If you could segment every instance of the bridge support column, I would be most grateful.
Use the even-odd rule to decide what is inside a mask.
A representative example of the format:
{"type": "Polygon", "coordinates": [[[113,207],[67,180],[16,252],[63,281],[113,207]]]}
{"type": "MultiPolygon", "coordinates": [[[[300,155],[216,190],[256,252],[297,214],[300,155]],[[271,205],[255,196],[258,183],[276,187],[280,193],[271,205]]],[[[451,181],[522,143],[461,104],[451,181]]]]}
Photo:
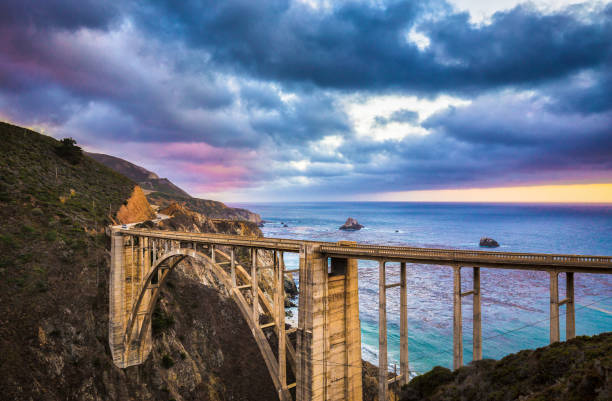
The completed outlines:
{"type": "Polygon", "coordinates": [[[454,283],[453,302],[453,369],[457,369],[463,365],[463,348],[462,325],[462,318],[461,287],[461,266],[453,266],[453,279],[454,283]]]}
{"type": "Polygon", "coordinates": [[[408,338],[408,319],[407,296],[406,264],[406,263],[402,262],[400,265],[400,373],[402,376],[401,385],[404,385],[408,383],[410,379],[409,374],[409,361],[408,338]]]}
{"type": "Polygon", "coordinates": [[[388,377],[387,342],[387,330],[386,307],[386,266],[384,261],[380,261],[379,264],[379,340],[379,353],[378,357],[379,361],[379,400],[383,401],[387,401],[388,377]]]}
{"type": "Polygon", "coordinates": [[[231,246],[230,257],[230,264],[231,274],[232,286],[236,288],[237,282],[236,277],[235,258],[235,248],[231,246]]]}
{"type": "MultiPolygon", "coordinates": [[[[147,262],[149,254],[146,247],[146,241],[141,237],[125,236],[116,231],[112,231],[111,238],[111,267],[110,276],[109,345],[115,365],[122,368],[142,363],[144,359],[143,355],[147,355],[151,345],[150,336],[145,336],[145,340],[141,346],[130,347],[130,352],[126,352],[126,348],[123,340],[132,311],[133,304],[139,295],[143,278],[147,273],[147,262]],[[137,238],[139,244],[135,250],[134,243],[137,238]]],[[[140,327],[141,316],[137,316],[135,326],[140,327]]],[[[148,303],[149,293],[143,296],[144,303],[148,303]]]]}
{"type": "Polygon", "coordinates": [[[257,262],[257,249],[252,249],[251,253],[252,257],[251,280],[252,302],[252,308],[253,320],[256,325],[259,325],[258,293],[258,289],[257,262]]]}
{"type": "Polygon", "coordinates": [[[480,267],[474,267],[473,270],[473,360],[482,360],[482,338],[481,315],[481,307],[480,284],[480,267]]]}
{"type": "Polygon", "coordinates": [[[574,290],[574,272],[566,272],[566,341],[575,338],[575,313],[574,290]]]}
{"type": "Polygon", "coordinates": [[[554,271],[549,271],[550,277],[550,343],[558,342],[560,339],[559,308],[558,285],[558,272],[554,271]]]}
{"type": "Polygon", "coordinates": [[[109,331],[109,344],[112,356],[115,364],[120,367],[126,366],[123,357],[124,349],[122,340],[125,327],[125,306],[124,293],[125,295],[124,261],[125,257],[124,253],[124,237],[113,230],[111,237],[111,265],[109,289],[110,290],[109,331]]]}
{"type": "Polygon", "coordinates": [[[300,287],[296,365],[297,374],[296,397],[297,401],[362,400],[361,371],[361,339],[359,315],[357,261],[352,259],[331,258],[330,272],[328,272],[328,259],[318,251],[318,247],[308,244],[303,247],[300,253],[300,287]]]}
{"type": "Polygon", "coordinates": [[[275,301],[274,312],[277,316],[278,350],[279,378],[281,388],[279,396],[280,401],[287,401],[291,400],[291,396],[287,388],[286,367],[287,362],[286,357],[286,341],[285,318],[285,310],[284,271],[284,266],[283,253],[274,251],[274,261],[276,277],[275,301]]]}

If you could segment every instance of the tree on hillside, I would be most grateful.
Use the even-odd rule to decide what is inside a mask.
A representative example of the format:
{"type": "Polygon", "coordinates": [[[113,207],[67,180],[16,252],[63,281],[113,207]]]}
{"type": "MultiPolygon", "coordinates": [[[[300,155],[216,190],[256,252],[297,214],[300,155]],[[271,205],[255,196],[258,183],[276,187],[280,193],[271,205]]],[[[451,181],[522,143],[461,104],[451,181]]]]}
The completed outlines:
{"type": "Polygon", "coordinates": [[[76,141],[72,138],[65,138],[60,141],[60,145],[55,148],[56,152],[59,156],[63,158],[72,164],[78,164],[82,157],[82,149],[78,146],[76,146],[76,141]]]}

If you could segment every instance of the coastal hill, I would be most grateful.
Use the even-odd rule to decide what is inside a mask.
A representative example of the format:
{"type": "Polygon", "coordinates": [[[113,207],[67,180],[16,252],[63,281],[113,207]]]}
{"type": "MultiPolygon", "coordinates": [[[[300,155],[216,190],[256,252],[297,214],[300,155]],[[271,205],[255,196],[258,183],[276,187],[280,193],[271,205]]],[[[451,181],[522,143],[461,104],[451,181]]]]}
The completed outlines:
{"type": "Polygon", "coordinates": [[[448,400],[493,401],[508,401],[512,400],[533,401],[597,401],[612,400],[612,333],[605,333],[593,337],[581,336],[565,342],[559,342],[534,350],[525,350],[509,355],[498,361],[489,359],[473,362],[452,372],[446,368],[438,367],[412,380],[402,391],[400,401],[444,401],[448,400]]]}
{"type": "MultiPolygon", "coordinates": [[[[277,400],[276,393],[256,344],[238,308],[198,278],[205,276],[194,267],[173,270],[164,289],[153,319],[155,342],[152,353],[144,365],[121,370],[113,365],[108,346],[108,310],[109,242],[104,230],[133,194],[136,182],[82,154],[77,147],[17,126],[0,123],[0,226],[0,394],[4,400],[126,400],[130,399],[181,400],[277,400]]],[[[200,216],[199,230],[237,234],[262,235],[254,223],[234,221],[213,224],[207,217],[200,216]]],[[[182,227],[183,223],[172,219],[163,220],[170,227],[182,227]]]]}
{"type": "Polygon", "coordinates": [[[201,199],[192,197],[186,192],[165,178],[161,178],[156,174],[142,167],[120,158],[104,154],[94,153],[87,153],[87,155],[138,183],[141,188],[146,191],[149,202],[162,208],[167,207],[173,203],[178,203],[183,205],[195,212],[200,213],[212,218],[250,221],[257,224],[261,223],[261,217],[257,214],[241,208],[232,208],[219,201],[201,199]]]}
{"type": "Polygon", "coordinates": [[[100,153],[85,153],[90,157],[136,182],[145,190],[154,192],[159,191],[175,196],[189,198],[189,194],[174,184],[166,178],[161,178],[156,174],[142,167],[120,158],[100,153]]]}

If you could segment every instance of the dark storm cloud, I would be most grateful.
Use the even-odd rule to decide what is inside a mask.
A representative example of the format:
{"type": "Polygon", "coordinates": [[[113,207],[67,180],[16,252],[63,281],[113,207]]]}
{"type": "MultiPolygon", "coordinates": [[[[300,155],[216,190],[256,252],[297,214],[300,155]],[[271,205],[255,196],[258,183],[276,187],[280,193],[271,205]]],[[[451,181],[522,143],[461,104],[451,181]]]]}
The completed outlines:
{"type": "Polygon", "coordinates": [[[600,66],[610,58],[612,43],[612,6],[597,10],[584,18],[583,9],[577,6],[547,16],[532,8],[521,6],[507,12],[496,13],[489,25],[477,26],[471,24],[467,13],[450,13],[443,2],[395,1],[383,7],[362,3],[345,3],[326,13],[284,1],[255,2],[244,0],[233,0],[221,2],[159,2],[154,6],[150,5],[136,14],[151,31],[160,29],[153,14],[165,16],[161,25],[166,35],[180,38],[193,46],[206,49],[216,61],[262,78],[290,82],[312,83],[326,88],[369,90],[389,89],[426,95],[442,91],[470,93],[474,91],[508,85],[529,84],[561,77],[583,68],[600,66]],[[431,46],[421,52],[415,44],[406,41],[406,35],[412,27],[430,37],[431,46]],[[445,10],[439,16],[435,10],[445,10]]]}
{"type": "Polygon", "coordinates": [[[284,104],[272,113],[251,116],[251,123],[254,129],[261,133],[266,134],[280,144],[285,143],[300,144],[338,133],[349,134],[351,130],[350,124],[345,113],[336,106],[332,97],[319,92],[312,94],[303,94],[288,105],[284,104]]]}
{"type": "MultiPolygon", "coordinates": [[[[593,180],[612,177],[612,5],[574,6],[547,14],[525,5],[493,15],[489,24],[471,25],[468,13],[456,13],[443,0],[430,1],[348,2],[317,10],[304,4],[282,0],[259,0],[122,2],[53,0],[42,2],[8,0],[0,3],[0,115],[17,123],[51,125],[59,135],[74,135],[82,144],[113,146],[130,141],[133,150],[140,144],[170,165],[181,154],[192,163],[189,183],[204,175],[224,181],[263,186],[280,178],[309,177],[311,184],[301,184],[305,193],[348,193],[557,182],[564,179],[593,180]],[[421,124],[429,135],[409,135],[398,141],[359,136],[343,106],[347,92],[363,98],[379,94],[413,95],[433,99],[442,94],[455,94],[472,103],[437,112],[421,124]],[[412,29],[428,37],[429,45],[422,49],[406,38],[412,29]],[[340,146],[324,140],[330,135],[339,140],[340,146]]],[[[418,125],[418,112],[402,109],[375,118],[372,125],[381,129],[392,122],[418,125]]]]}
{"type": "Polygon", "coordinates": [[[105,29],[120,13],[118,6],[113,2],[97,0],[80,0],[76,2],[68,0],[46,0],[42,1],[30,0],[3,0],[0,4],[0,25],[4,26],[17,24],[32,30],[58,29],[73,30],[85,28],[105,29]]]}

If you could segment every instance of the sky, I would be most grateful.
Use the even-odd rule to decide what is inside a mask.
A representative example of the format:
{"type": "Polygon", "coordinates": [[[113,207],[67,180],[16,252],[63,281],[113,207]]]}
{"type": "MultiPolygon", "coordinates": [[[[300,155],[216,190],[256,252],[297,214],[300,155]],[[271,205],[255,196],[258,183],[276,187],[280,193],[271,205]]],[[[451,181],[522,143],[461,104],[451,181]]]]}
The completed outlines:
{"type": "Polygon", "coordinates": [[[72,137],[87,150],[119,156],[168,178],[194,196],[231,202],[373,200],[559,202],[612,202],[612,1],[539,0],[527,3],[513,0],[389,0],[336,1],[316,0],[134,1],[110,2],[102,0],[3,0],[0,4],[0,119],[60,138],[72,137]]]}

